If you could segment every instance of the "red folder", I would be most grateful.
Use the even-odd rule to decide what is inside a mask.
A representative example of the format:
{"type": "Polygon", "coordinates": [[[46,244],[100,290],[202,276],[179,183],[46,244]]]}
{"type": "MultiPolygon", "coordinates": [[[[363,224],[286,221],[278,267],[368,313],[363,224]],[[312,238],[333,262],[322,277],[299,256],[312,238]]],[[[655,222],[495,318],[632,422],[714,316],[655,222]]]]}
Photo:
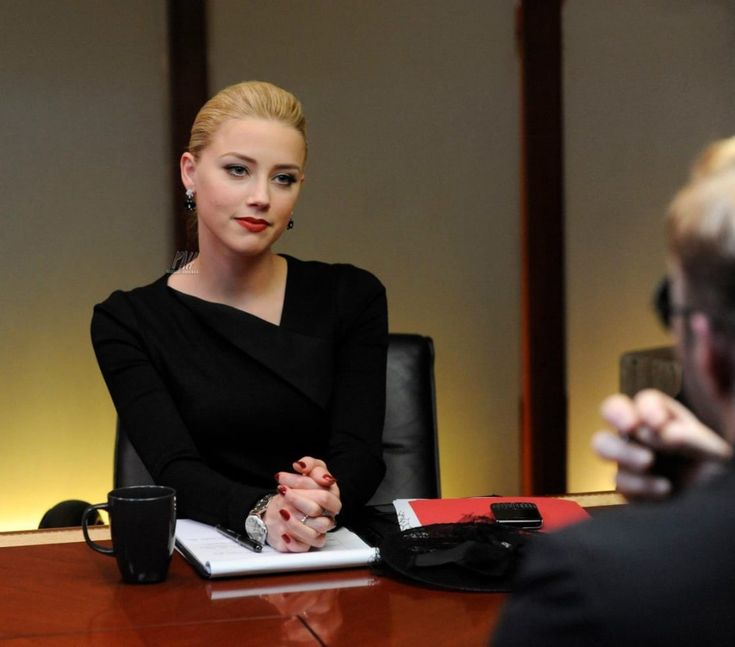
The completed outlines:
{"type": "Polygon", "coordinates": [[[519,502],[530,502],[536,504],[543,519],[542,531],[551,531],[589,518],[589,514],[579,505],[572,501],[547,497],[476,497],[472,498],[436,499],[418,499],[408,502],[422,525],[427,525],[439,523],[451,523],[474,520],[481,516],[493,521],[493,517],[490,507],[490,503],[519,502]]]}

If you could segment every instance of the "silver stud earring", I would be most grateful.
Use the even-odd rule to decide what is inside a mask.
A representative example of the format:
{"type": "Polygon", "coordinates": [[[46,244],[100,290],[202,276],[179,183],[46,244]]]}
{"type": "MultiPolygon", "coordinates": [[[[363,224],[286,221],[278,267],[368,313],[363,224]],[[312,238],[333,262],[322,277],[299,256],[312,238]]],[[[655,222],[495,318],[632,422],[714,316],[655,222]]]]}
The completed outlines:
{"type": "Polygon", "coordinates": [[[196,210],[196,203],[194,199],[194,189],[190,188],[186,190],[185,197],[185,207],[188,212],[192,212],[196,210]]]}

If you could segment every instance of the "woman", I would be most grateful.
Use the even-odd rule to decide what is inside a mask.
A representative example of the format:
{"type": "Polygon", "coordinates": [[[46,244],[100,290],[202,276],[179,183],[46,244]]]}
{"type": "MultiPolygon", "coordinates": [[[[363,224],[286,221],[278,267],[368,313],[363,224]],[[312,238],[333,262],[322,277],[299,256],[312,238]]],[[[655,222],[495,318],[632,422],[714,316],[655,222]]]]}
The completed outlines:
{"type": "Polygon", "coordinates": [[[274,254],[273,245],[293,223],[293,212],[303,183],[307,148],[305,122],[300,103],[290,93],[265,82],[245,82],[224,89],[201,108],[192,128],[190,146],[179,161],[187,208],[196,215],[199,253],[191,263],[145,287],[126,292],[117,291],[93,310],[92,339],[97,358],[124,429],[157,483],[176,487],[179,516],[242,530],[281,551],[305,551],[323,545],[338,513],[350,515],[367,501],[383,477],[381,438],[385,404],[385,369],[387,342],[387,308],[384,288],[374,276],[350,265],[330,265],[274,254]]]}

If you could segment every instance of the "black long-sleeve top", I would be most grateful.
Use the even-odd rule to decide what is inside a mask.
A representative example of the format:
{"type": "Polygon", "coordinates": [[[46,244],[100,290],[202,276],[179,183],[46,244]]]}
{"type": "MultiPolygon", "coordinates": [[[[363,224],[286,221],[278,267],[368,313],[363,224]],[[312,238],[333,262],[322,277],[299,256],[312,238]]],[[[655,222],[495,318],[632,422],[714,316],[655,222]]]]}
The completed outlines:
{"type": "Polygon", "coordinates": [[[230,306],[205,301],[169,288],[166,275],[149,285],[127,292],[117,291],[94,309],[91,330],[95,353],[124,429],[156,482],[176,488],[179,516],[242,529],[247,512],[262,495],[275,490],[274,473],[293,470],[292,462],[307,454],[324,460],[340,487],[344,516],[348,517],[368,500],[385,474],[380,441],[384,419],[387,340],[387,307],[384,287],[372,274],[351,265],[301,261],[285,255],[289,267],[281,322],[278,326],[230,306]]]}

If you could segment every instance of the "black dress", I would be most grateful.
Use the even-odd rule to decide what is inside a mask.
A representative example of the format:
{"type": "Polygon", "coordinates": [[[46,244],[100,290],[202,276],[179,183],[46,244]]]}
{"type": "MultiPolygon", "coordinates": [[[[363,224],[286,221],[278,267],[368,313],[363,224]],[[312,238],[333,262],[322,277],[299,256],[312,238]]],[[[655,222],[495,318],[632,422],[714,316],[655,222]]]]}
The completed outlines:
{"type": "Polygon", "coordinates": [[[292,462],[305,455],[322,458],[340,485],[344,520],[368,500],[384,475],[381,440],[384,419],[387,340],[387,308],[384,286],[371,274],[353,266],[305,262],[286,256],[288,269],[281,325],[275,325],[230,306],[205,301],[169,288],[166,275],[150,285],[127,292],[117,291],[94,309],[91,330],[95,353],[124,429],[156,482],[177,489],[178,516],[242,528],[246,514],[258,498],[275,489],[274,474],[279,471],[293,471],[292,462]]]}

